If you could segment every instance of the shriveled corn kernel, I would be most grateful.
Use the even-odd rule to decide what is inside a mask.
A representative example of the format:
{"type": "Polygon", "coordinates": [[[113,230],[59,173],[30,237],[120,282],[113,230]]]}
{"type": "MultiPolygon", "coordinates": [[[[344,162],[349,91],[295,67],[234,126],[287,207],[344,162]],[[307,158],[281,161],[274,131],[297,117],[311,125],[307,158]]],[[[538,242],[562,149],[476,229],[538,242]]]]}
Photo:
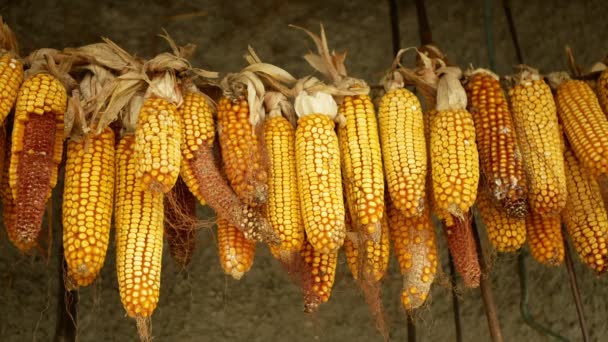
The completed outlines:
{"type": "Polygon", "coordinates": [[[509,215],[520,218],[525,216],[527,209],[527,187],[522,157],[517,142],[513,123],[506,98],[502,90],[497,76],[486,71],[475,71],[466,85],[469,111],[472,115],[475,125],[476,141],[479,153],[481,171],[486,182],[485,188],[489,191],[490,198],[500,204],[509,215]]]}
{"type": "Polygon", "coordinates": [[[137,162],[136,175],[142,188],[152,191],[166,193],[172,188],[176,181],[180,171],[181,154],[180,149],[182,134],[180,119],[175,105],[160,97],[151,97],[146,99],[140,111],[135,132],[134,158],[137,162]]]}
{"type": "Polygon", "coordinates": [[[562,263],[564,258],[564,242],[561,230],[561,223],[559,215],[548,215],[542,216],[534,212],[530,212],[526,218],[527,239],[529,248],[532,255],[539,263],[552,266],[556,266],[562,263]]]}
{"type": "Polygon", "coordinates": [[[603,112],[597,99],[591,87],[583,81],[577,80],[567,80],[560,84],[555,97],[559,116],[565,133],[577,158],[593,175],[608,174],[608,120],[603,112]]]}
{"type": "Polygon", "coordinates": [[[143,191],[135,175],[138,162],[132,156],[134,152],[135,139],[133,135],[127,135],[121,139],[116,149],[116,197],[115,216],[116,238],[116,266],[120,295],[123,306],[130,317],[150,317],[155,309],[159,299],[163,241],[163,192],[143,191]]]}
{"type": "Polygon", "coordinates": [[[435,233],[433,224],[428,208],[424,209],[421,215],[417,217],[407,217],[399,210],[390,204],[387,212],[389,220],[390,234],[395,254],[397,258],[403,278],[403,285],[401,297],[402,304],[406,310],[413,310],[423,305],[430,292],[431,286],[436,275],[438,262],[435,233]]]}
{"type": "MultiPolygon", "coordinates": [[[[389,229],[387,219],[384,214],[381,220],[381,236],[378,242],[373,241],[368,235],[353,231],[350,227],[351,231],[345,240],[343,247],[346,255],[348,266],[354,279],[361,279],[369,281],[378,282],[383,278],[387,271],[390,254],[389,229]]],[[[348,222],[350,218],[345,219],[348,222]]],[[[349,228],[347,223],[347,230],[349,228]]]]}
{"type": "Polygon", "coordinates": [[[218,104],[218,133],[225,173],[231,186],[241,201],[251,206],[259,206],[266,203],[268,198],[267,172],[259,142],[260,137],[255,127],[253,127],[250,121],[249,105],[246,99],[240,98],[233,101],[227,97],[222,97],[218,104]]]}
{"type": "Polygon", "coordinates": [[[288,257],[291,253],[296,253],[301,250],[304,239],[304,230],[298,194],[295,153],[295,130],[288,120],[281,116],[277,116],[266,120],[264,127],[264,135],[269,162],[269,175],[268,179],[269,193],[268,203],[266,208],[268,220],[281,241],[280,245],[270,245],[270,249],[273,255],[278,258],[288,257]]]}
{"type": "Polygon", "coordinates": [[[344,187],[350,212],[354,221],[366,228],[364,233],[373,236],[375,241],[381,234],[381,220],[384,210],[384,177],[382,167],[382,158],[374,106],[369,95],[344,96],[337,112],[344,117],[345,123],[338,125],[338,137],[340,149],[341,164],[344,180],[344,187]]]}
{"type": "Polygon", "coordinates": [[[314,312],[318,309],[319,305],[328,301],[334,284],[338,255],[338,251],[333,251],[327,254],[315,250],[311,244],[305,241],[300,253],[306,266],[310,273],[305,281],[304,298],[304,311],[308,313],[314,312]]]}
{"type": "Polygon", "coordinates": [[[84,139],[79,142],[73,141],[68,142],[67,155],[65,170],[63,201],[63,238],[64,254],[68,269],[68,277],[75,287],[89,285],[96,277],[104,263],[109,239],[113,205],[115,174],[116,170],[115,165],[114,134],[111,128],[105,128],[101,134],[84,139]]]}
{"type": "Polygon", "coordinates": [[[384,163],[384,170],[388,192],[395,207],[400,210],[407,216],[413,217],[421,215],[425,204],[425,186],[427,174],[427,147],[425,141],[424,121],[420,103],[415,95],[405,88],[392,89],[382,97],[378,112],[378,120],[384,163]]]}
{"type": "Polygon", "coordinates": [[[14,105],[16,100],[19,89],[23,80],[24,75],[23,64],[13,53],[0,49],[0,123],[3,123],[14,105]]]}
{"type": "Polygon", "coordinates": [[[430,138],[430,148],[432,172],[433,194],[435,204],[438,210],[449,213],[457,217],[464,217],[475,201],[479,177],[479,169],[478,154],[475,141],[475,129],[471,115],[465,110],[444,110],[437,112],[432,116],[430,138]]]}
{"type": "Polygon", "coordinates": [[[603,202],[600,188],[598,183],[588,171],[582,167],[571,149],[567,149],[565,153],[567,176],[568,198],[566,206],[561,215],[574,246],[581,260],[599,274],[606,271],[608,260],[608,217],[603,202]]]}
{"type": "Polygon", "coordinates": [[[255,241],[247,240],[241,231],[222,218],[218,216],[218,239],[219,257],[220,263],[225,273],[237,280],[241,279],[244,274],[253,266],[256,245],[255,241]]]}
{"type": "Polygon", "coordinates": [[[528,200],[531,210],[541,215],[551,215],[558,214],[565,205],[567,196],[564,163],[561,148],[560,135],[555,104],[550,88],[543,80],[532,76],[523,80],[509,91],[510,104],[520,149],[522,153],[528,184],[528,200]]]}
{"type": "Polygon", "coordinates": [[[20,250],[27,251],[35,245],[40,231],[46,203],[57,180],[58,167],[62,159],[64,114],[67,104],[67,94],[65,88],[57,78],[45,73],[39,73],[24,81],[19,91],[15,109],[15,117],[12,135],[11,157],[9,173],[9,181],[16,207],[15,230],[12,241],[20,250]]]}
{"type": "Polygon", "coordinates": [[[304,225],[308,240],[315,250],[321,253],[328,253],[337,251],[344,241],[345,233],[344,217],[345,213],[340,168],[340,153],[337,136],[334,132],[334,123],[326,114],[310,114],[299,118],[296,133],[296,162],[298,178],[298,189],[304,225]]]}
{"type": "Polygon", "coordinates": [[[526,239],[526,226],[525,219],[509,216],[493,199],[482,184],[478,192],[476,204],[481,218],[483,222],[491,244],[498,252],[513,252],[519,249],[524,243],[526,239]]]}

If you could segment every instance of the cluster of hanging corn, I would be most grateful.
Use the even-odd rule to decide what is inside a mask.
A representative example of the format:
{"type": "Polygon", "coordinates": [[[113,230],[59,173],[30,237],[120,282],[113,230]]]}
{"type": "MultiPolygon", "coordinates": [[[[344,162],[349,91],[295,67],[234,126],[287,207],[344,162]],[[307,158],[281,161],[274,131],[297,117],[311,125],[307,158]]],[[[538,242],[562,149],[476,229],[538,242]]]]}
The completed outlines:
{"type": "Polygon", "coordinates": [[[476,207],[492,246],[499,252],[516,252],[526,241],[536,261],[555,266],[564,260],[563,222],[581,260],[597,272],[605,272],[608,259],[608,218],[604,201],[608,191],[608,71],[601,72],[596,88],[558,73],[548,82],[533,68],[523,67],[509,81],[508,99],[496,75],[484,69],[463,71],[448,64],[434,47],[417,53],[417,65],[409,69],[400,64],[400,52],[383,81],[384,91],[375,108],[366,82],[347,75],[344,54],[330,53],[324,31],[317,35],[305,30],[319,51],[304,56],[311,66],[327,78],[327,84],[311,76],[297,79],[278,67],[260,61],[251,48],[246,58],[251,65],[214,83],[216,74],[192,67],[188,61],[194,46],[179,47],[166,35],[172,50],[145,61],[132,56],[110,41],[62,51],[42,49],[21,60],[13,34],[0,21],[0,134],[0,195],[6,229],[13,244],[24,252],[36,247],[47,202],[54,187],[64,158],[63,227],[64,256],[67,264],[66,281],[72,288],[91,284],[104,264],[113,216],[116,230],[116,265],[121,299],[127,314],[145,325],[159,299],[163,236],[168,240],[171,254],[182,267],[192,260],[197,230],[196,201],[216,211],[220,264],[226,273],[239,280],[252,266],[257,242],[267,242],[274,257],[298,277],[303,290],[305,311],[312,312],[329,299],[341,247],[352,274],[367,295],[377,289],[387,270],[391,245],[403,275],[402,304],[408,311],[424,305],[439,266],[433,215],[441,221],[454,263],[467,287],[477,287],[481,273],[471,210],[476,207]],[[222,95],[214,99],[200,90],[200,86],[221,88],[222,95]],[[425,107],[407,86],[415,86],[424,100],[425,107]]]}

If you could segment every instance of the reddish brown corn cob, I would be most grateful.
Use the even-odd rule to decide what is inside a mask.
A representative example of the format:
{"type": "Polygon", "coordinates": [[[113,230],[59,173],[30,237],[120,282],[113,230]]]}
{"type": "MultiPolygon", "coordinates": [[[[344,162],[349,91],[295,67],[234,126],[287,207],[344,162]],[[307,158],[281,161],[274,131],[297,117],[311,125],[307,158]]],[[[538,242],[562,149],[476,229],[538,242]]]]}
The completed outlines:
{"type": "Polygon", "coordinates": [[[189,190],[182,178],[180,176],[175,185],[165,197],[164,202],[165,213],[164,224],[164,235],[168,242],[170,253],[173,259],[180,267],[185,268],[190,262],[194,253],[196,245],[197,220],[196,211],[196,198],[189,190]]]}
{"type": "Polygon", "coordinates": [[[220,263],[225,273],[237,280],[241,279],[244,274],[250,269],[253,264],[256,246],[255,241],[251,241],[245,238],[241,231],[220,217],[218,217],[218,243],[220,263]]]}
{"type": "Polygon", "coordinates": [[[402,211],[404,215],[413,217],[421,215],[424,207],[425,185],[427,174],[427,156],[423,116],[420,103],[414,94],[405,88],[397,88],[389,91],[382,97],[378,112],[378,121],[384,161],[384,171],[388,190],[391,198],[396,208],[402,211]]]}
{"type": "Polygon", "coordinates": [[[7,135],[7,125],[4,125],[0,130],[5,135],[2,139],[4,140],[4,150],[0,153],[3,153],[3,161],[2,175],[0,178],[0,198],[2,202],[3,211],[2,213],[3,223],[11,241],[15,241],[17,238],[17,231],[15,227],[15,203],[11,189],[9,185],[9,175],[11,147],[10,139],[7,135]]]}
{"type": "Polygon", "coordinates": [[[551,215],[558,214],[565,205],[567,196],[565,176],[565,170],[561,148],[560,135],[555,104],[550,88],[540,77],[537,71],[525,69],[516,78],[516,84],[509,92],[510,104],[520,149],[522,153],[528,184],[528,200],[531,210],[541,215],[551,215]]]}
{"type": "Polygon", "coordinates": [[[608,174],[608,120],[603,112],[597,99],[591,87],[583,81],[575,80],[565,80],[559,86],[555,97],[559,116],[563,125],[564,131],[577,158],[593,175],[608,174]]]}
{"type": "Polygon", "coordinates": [[[480,186],[478,192],[476,204],[488,235],[490,242],[495,249],[500,252],[513,252],[517,250],[524,244],[526,237],[526,228],[525,219],[510,216],[500,207],[497,204],[484,187],[480,186]]]}
{"type": "Polygon", "coordinates": [[[406,310],[413,310],[423,305],[427,298],[436,274],[438,261],[434,228],[428,209],[424,210],[422,215],[411,219],[407,217],[390,203],[388,207],[388,213],[391,238],[403,278],[403,287],[401,297],[402,304],[406,310]]]}
{"type": "Polygon", "coordinates": [[[63,118],[67,102],[67,95],[64,86],[54,77],[45,73],[39,73],[25,80],[20,88],[16,105],[15,118],[12,136],[11,157],[9,175],[9,183],[12,190],[16,205],[15,230],[13,244],[23,251],[27,251],[35,245],[40,231],[46,203],[57,180],[58,167],[62,159],[63,143],[63,118]]]}
{"type": "Polygon", "coordinates": [[[267,174],[259,142],[260,136],[250,121],[249,103],[244,97],[232,99],[224,95],[218,103],[218,132],[225,172],[231,186],[239,198],[249,206],[258,206],[266,203],[268,197],[267,174]]]}
{"type": "Polygon", "coordinates": [[[468,98],[468,109],[472,115],[475,126],[476,139],[479,152],[481,170],[486,181],[486,187],[492,200],[498,202],[510,216],[521,218],[525,216],[527,209],[527,188],[522,158],[517,142],[513,123],[506,98],[503,93],[497,76],[489,71],[480,69],[473,72],[466,86],[468,98]]]}
{"type": "Polygon", "coordinates": [[[64,254],[68,269],[68,277],[74,287],[89,285],[96,277],[104,263],[110,232],[114,196],[115,166],[114,148],[115,140],[113,131],[109,127],[104,129],[100,135],[91,136],[78,142],[74,141],[68,142],[63,199],[63,234],[64,254]]]}
{"type": "Polygon", "coordinates": [[[606,271],[608,259],[608,217],[603,202],[599,184],[587,170],[582,167],[571,149],[568,148],[565,153],[565,158],[567,175],[568,199],[566,206],[562,212],[562,219],[565,224],[574,246],[581,260],[599,274],[606,271]]]}
{"type": "Polygon", "coordinates": [[[554,266],[561,264],[564,258],[564,243],[561,231],[561,224],[559,215],[548,215],[542,216],[536,213],[532,212],[527,215],[526,219],[527,239],[531,254],[539,263],[547,265],[554,266]]]}
{"type": "Polygon", "coordinates": [[[135,139],[134,135],[126,135],[120,141],[116,149],[116,208],[115,215],[116,237],[116,265],[121,301],[128,315],[137,318],[146,318],[151,316],[158,302],[160,291],[160,282],[163,241],[163,193],[148,191],[143,191],[136,177],[137,160],[133,158],[135,139]]]}

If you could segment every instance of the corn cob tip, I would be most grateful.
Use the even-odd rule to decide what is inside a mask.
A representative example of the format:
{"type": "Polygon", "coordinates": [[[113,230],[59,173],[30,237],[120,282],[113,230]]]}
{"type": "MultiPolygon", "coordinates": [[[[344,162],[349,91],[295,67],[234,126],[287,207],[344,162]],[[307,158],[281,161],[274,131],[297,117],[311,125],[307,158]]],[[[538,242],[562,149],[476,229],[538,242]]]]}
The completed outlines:
{"type": "Polygon", "coordinates": [[[256,210],[248,206],[243,206],[241,214],[242,220],[241,226],[243,233],[247,239],[272,244],[280,244],[280,239],[278,235],[267,220],[256,210]]]}

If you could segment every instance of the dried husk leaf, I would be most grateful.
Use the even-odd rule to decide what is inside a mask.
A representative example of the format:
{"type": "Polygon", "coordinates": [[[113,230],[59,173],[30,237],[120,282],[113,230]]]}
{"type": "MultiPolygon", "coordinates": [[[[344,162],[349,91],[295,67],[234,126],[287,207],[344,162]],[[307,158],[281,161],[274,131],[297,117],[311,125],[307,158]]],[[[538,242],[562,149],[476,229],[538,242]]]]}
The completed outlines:
{"type": "Polygon", "coordinates": [[[225,96],[234,99],[246,96],[249,108],[249,120],[254,130],[262,123],[265,116],[265,110],[263,105],[265,90],[264,84],[257,74],[251,71],[241,71],[243,72],[227,74],[222,80],[220,84],[225,96]]]}
{"type": "Polygon", "coordinates": [[[39,73],[47,73],[58,79],[64,86],[68,93],[78,86],[78,84],[74,78],[69,74],[72,69],[74,58],[55,49],[50,49],[46,48],[42,49],[36,50],[26,57],[25,61],[29,68],[24,73],[24,80],[39,73]]]}
{"type": "Polygon", "coordinates": [[[437,86],[437,102],[436,107],[437,111],[466,109],[467,103],[467,99],[466,92],[460,81],[463,72],[457,67],[447,66],[437,70],[440,77],[437,86]]]}
{"type": "Polygon", "coordinates": [[[284,94],[274,91],[266,92],[264,100],[266,111],[269,118],[281,116],[284,116],[292,125],[294,128],[296,126],[297,118],[294,108],[292,104],[287,98],[284,94]]]}
{"type": "Polygon", "coordinates": [[[0,56],[4,50],[12,53],[16,56],[20,55],[19,54],[19,47],[18,42],[14,33],[10,28],[7,23],[4,22],[2,16],[0,16],[0,56]]]}
{"type": "Polygon", "coordinates": [[[336,102],[332,96],[328,93],[323,91],[317,91],[311,95],[306,91],[304,90],[296,97],[294,105],[295,111],[298,117],[301,117],[312,114],[325,114],[333,120],[337,119],[338,107],[336,102]]]}
{"type": "Polygon", "coordinates": [[[560,71],[556,72],[553,72],[546,75],[546,78],[547,82],[551,88],[555,90],[565,81],[570,79],[570,75],[566,72],[560,71]]]}
{"type": "Polygon", "coordinates": [[[475,69],[471,67],[464,72],[464,75],[467,80],[473,76],[479,74],[488,75],[499,82],[500,78],[498,75],[487,69],[481,68],[475,68],[475,69]]]}
{"type": "Polygon", "coordinates": [[[108,38],[102,37],[103,42],[91,44],[76,48],[65,48],[63,52],[75,58],[74,59],[85,64],[97,65],[123,73],[129,69],[133,70],[142,68],[143,61],[130,54],[108,38]]]}

